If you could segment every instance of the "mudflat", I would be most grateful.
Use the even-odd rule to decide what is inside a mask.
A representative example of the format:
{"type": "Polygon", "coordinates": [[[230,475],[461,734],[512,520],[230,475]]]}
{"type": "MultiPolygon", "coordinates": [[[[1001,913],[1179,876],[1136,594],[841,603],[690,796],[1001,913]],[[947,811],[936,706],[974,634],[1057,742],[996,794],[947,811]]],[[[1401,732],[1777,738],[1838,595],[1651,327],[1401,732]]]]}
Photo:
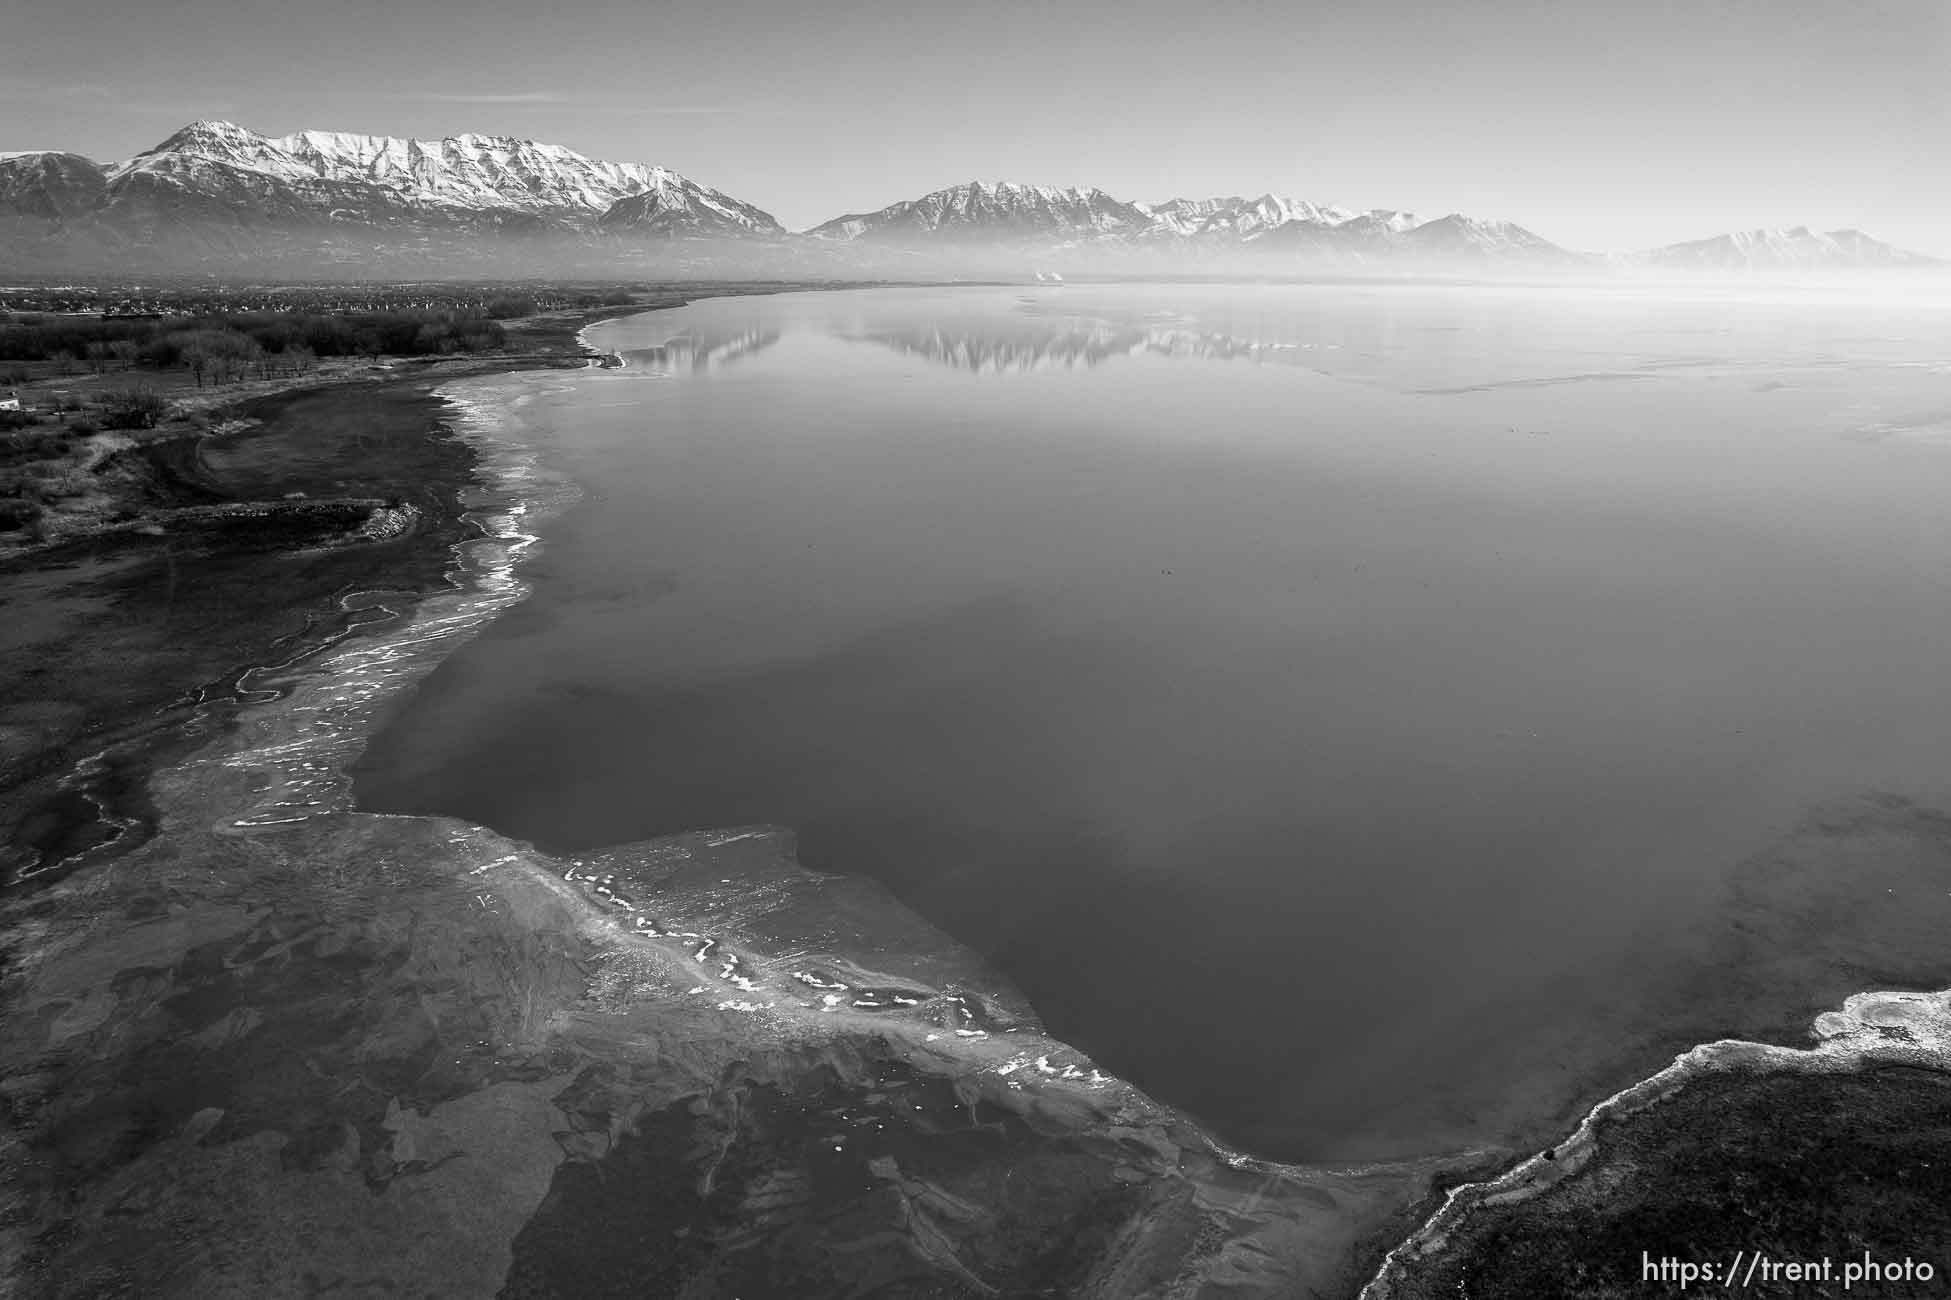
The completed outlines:
{"type": "Polygon", "coordinates": [[[1399,1236],[1435,1165],[1335,1171],[1285,1169],[1226,1151],[1181,1118],[1050,1037],[1008,982],[866,880],[819,876],[798,867],[788,831],[750,826],[559,858],[454,819],[366,815],[353,809],[342,771],[383,716],[452,649],[520,597],[521,528],[550,498],[518,440],[463,428],[482,482],[466,494],[474,532],[439,587],[414,600],[389,592],[344,639],[204,697],[177,729],[182,750],[145,777],[146,835],[37,877],[3,904],[10,951],[1,1046],[10,1177],[2,1267],[18,1294],[230,1296],[388,1290],[428,1295],[845,1294],[864,1284],[966,1296],[1039,1291],[1114,1296],[1217,1287],[1266,1294],[1356,1286],[1363,1256],[1399,1236]]]}
{"type": "MultiPolygon", "coordinates": [[[[1550,1148],[1338,1165],[1284,1165],[1229,1148],[1050,1029],[996,961],[952,940],[868,878],[804,871],[792,831],[756,822],[551,853],[459,818],[360,812],[345,772],[434,671],[525,598],[526,555],[574,490],[540,463],[518,412],[538,385],[516,376],[435,392],[426,376],[266,399],[254,429],[161,453],[182,510],[267,499],[375,503],[343,515],[212,513],[184,532],[174,598],[155,534],[110,534],[20,575],[35,604],[11,650],[74,694],[39,711],[15,701],[28,755],[62,742],[84,756],[119,724],[141,735],[36,814],[71,828],[29,845],[49,866],[1,900],[0,1075],[8,1183],[0,1268],[21,1295],[259,1295],[331,1290],[439,1295],[824,1294],[1353,1295],[1388,1257],[1374,1294],[1453,1282],[1514,1240],[1535,1266],[1583,1222],[1620,1250],[1643,1236],[1684,1250],[1720,1237],[1650,1229],[1635,1213],[1713,1201],[1683,1181],[1717,1159],[1752,1191],[1753,1218],[1808,1212],[1813,1189],[1766,1147],[1791,1122],[1806,1153],[1826,1135],[1873,1146],[1849,1177],[1910,1179],[1933,1149],[1900,1136],[1933,1114],[1948,1016],[1933,994],[1842,998],[1868,986],[1942,979],[1937,915],[1917,901],[1943,885],[1951,841],[1940,813],[1895,795],[1843,800],[1816,811],[1729,874],[1719,908],[1677,938],[1691,960],[1662,986],[1585,1029],[1573,1048],[1617,1077],[1729,1024],[1819,1050],[1717,1044],[1580,1125],[1594,1076],[1566,1081],[1549,1034],[1519,1068],[1538,1088],[1506,1099],[1508,1134],[1550,1148]],[[258,652],[166,680],[135,670],[150,624],[129,618],[125,661],[95,645],[131,611],[258,652]],[[247,574],[313,593],[308,615],[260,642],[218,625],[238,611],[275,609],[247,574]],[[350,525],[382,509],[411,522],[375,536],[350,525]],[[1501,1246],[1455,1231],[1458,1221],[1509,1227],[1501,1246]],[[184,697],[139,728],[131,701],[184,697]],[[94,654],[123,695],[87,693],[94,654]],[[1601,1217],[1564,1218],[1559,1189],[1601,1217]]],[[[646,365],[697,364],[696,344],[650,350],[646,365]]],[[[1584,1280],[1636,1284],[1608,1254],[1584,1280]]],[[[1864,1237],[1857,1220],[1783,1220],[1837,1228],[1840,1246],[1864,1237]]],[[[1494,1263],[1549,1294],[1547,1272],[1494,1263]]],[[[711,355],[751,355],[760,334],[711,355]]],[[[1925,1214],[1930,1183],[1899,1208],[1925,1214]]]]}
{"type": "Polygon", "coordinates": [[[1108,286],[874,291],[717,300],[592,330],[626,365],[563,380],[522,408],[537,446],[588,490],[543,527],[528,599],[446,662],[359,760],[359,796],[378,812],[443,812],[566,852],[685,830],[761,822],[794,826],[808,866],[873,877],[1015,979],[1057,1034],[1256,1155],[1312,1163],[1543,1146],[1593,1104],[1705,1037],[1805,1034],[1815,1014],[1868,981],[1821,965],[1823,933],[1926,983],[1946,967],[1906,926],[1951,923],[1951,898],[1922,864],[1861,910],[1837,907],[1864,869],[1839,838],[1803,837],[1794,879],[1748,869],[1827,808],[1894,793],[1927,810],[1951,798],[1951,734],[1934,647],[1951,633],[1927,560],[1951,540],[1942,509],[1951,467],[1926,441],[1861,440],[1942,398],[1933,316],[1886,307],[1630,300],[1473,287],[1108,286]]]}

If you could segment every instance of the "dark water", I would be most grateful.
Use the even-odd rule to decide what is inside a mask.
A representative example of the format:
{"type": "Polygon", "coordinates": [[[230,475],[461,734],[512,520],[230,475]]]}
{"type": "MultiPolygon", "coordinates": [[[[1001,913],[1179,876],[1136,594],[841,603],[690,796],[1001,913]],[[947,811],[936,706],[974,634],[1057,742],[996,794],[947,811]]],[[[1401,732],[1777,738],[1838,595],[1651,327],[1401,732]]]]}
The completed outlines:
{"type": "Polygon", "coordinates": [[[1697,920],[1727,868],[1817,800],[1876,788],[1940,799],[1951,770],[1945,662],[1951,622],[1951,313],[1796,297],[1777,302],[1463,288],[1069,288],[890,291],[727,300],[601,326],[595,340],[632,362],[624,371],[553,377],[522,418],[588,497],[545,531],[531,599],[441,668],[366,756],[359,793],[370,808],[447,812],[569,850],[684,829],[763,821],[797,826],[808,865],[870,873],[1017,978],[1054,1031],[1240,1142],[1275,1155],[1348,1158],[1494,1139],[1470,1098],[1430,1109],[1449,1071],[1495,1093],[1503,1025],[1582,1014],[1578,981],[1607,954],[1697,920]]]}

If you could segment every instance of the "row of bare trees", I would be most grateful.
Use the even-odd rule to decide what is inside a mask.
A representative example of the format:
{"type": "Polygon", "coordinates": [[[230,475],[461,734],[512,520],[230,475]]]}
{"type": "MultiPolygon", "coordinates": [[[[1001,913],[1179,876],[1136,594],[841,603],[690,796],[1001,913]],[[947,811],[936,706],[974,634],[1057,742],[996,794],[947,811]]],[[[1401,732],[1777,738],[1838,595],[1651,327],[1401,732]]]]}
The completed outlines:
{"type": "Polygon", "coordinates": [[[139,351],[139,345],[132,339],[115,339],[103,341],[92,341],[85,345],[85,355],[90,369],[97,375],[106,373],[113,362],[118,369],[126,370],[134,368],[139,351]]]}
{"type": "MultiPolygon", "coordinates": [[[[303,344],[292,344],[276,352],[267,352],[256,340],[231,330],[196,330],[182,332],[174,337],[177,361],[191,370],[200,388],[207,383],[221,384],[248,377],[268,378],[293,376],[312,372],[317,366],[317,354],[303,344]]],[[[100,376],[112,370],[131,371],[138,365],[140,347],[131,340],[93,341],[85,346],[87,369],[100,376]]],[[[80,363],[71,353],[59,352],[53,358],[59,373],[75,373],[80,363]]]]}

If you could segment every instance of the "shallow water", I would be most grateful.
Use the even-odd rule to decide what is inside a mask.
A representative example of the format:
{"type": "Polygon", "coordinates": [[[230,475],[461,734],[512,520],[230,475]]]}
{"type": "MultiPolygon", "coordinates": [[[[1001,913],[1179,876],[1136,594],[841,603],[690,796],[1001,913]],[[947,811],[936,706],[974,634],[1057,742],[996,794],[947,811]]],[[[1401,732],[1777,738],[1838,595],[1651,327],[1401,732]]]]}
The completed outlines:
{"type": "Polygon", "coordinates": [[[1943,800],[1951,771],[1941,648],[1951,642],[1951,312],[1834,300],[1490,288],[1067,286],[1061,289],[896,290],[721,300],[598,326],[592,341],[627,358],[624,370],[559,376],[525,408],[549,459],[584,486],[584,501],[544,527],[529,598],[439,668],[366,754],[357,792],[372,809],[453,813],[559,850],[752,821],[797,827],[808,866],[869,873],[1015,977],[1055,1033],[1254,1151],[1291,1158],[1359,1158],[1499,1140],[1493,1097],[1519,1088],[1512,1027],[1578,1021],[1713,909],[1725,871],[1816,802],[1874,788],[1943,800]]]}

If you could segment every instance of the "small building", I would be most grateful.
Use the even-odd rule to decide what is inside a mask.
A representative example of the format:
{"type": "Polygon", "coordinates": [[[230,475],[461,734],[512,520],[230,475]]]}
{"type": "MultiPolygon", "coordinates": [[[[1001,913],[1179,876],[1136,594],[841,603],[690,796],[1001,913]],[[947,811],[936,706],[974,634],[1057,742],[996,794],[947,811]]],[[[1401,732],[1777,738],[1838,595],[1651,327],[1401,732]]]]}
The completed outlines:
{"type": "Polygon", "coordinates": [[[0,399],[0,411],[19,411],[23,409],[17,391],[9,390],[6,396],[0,399]]]}

